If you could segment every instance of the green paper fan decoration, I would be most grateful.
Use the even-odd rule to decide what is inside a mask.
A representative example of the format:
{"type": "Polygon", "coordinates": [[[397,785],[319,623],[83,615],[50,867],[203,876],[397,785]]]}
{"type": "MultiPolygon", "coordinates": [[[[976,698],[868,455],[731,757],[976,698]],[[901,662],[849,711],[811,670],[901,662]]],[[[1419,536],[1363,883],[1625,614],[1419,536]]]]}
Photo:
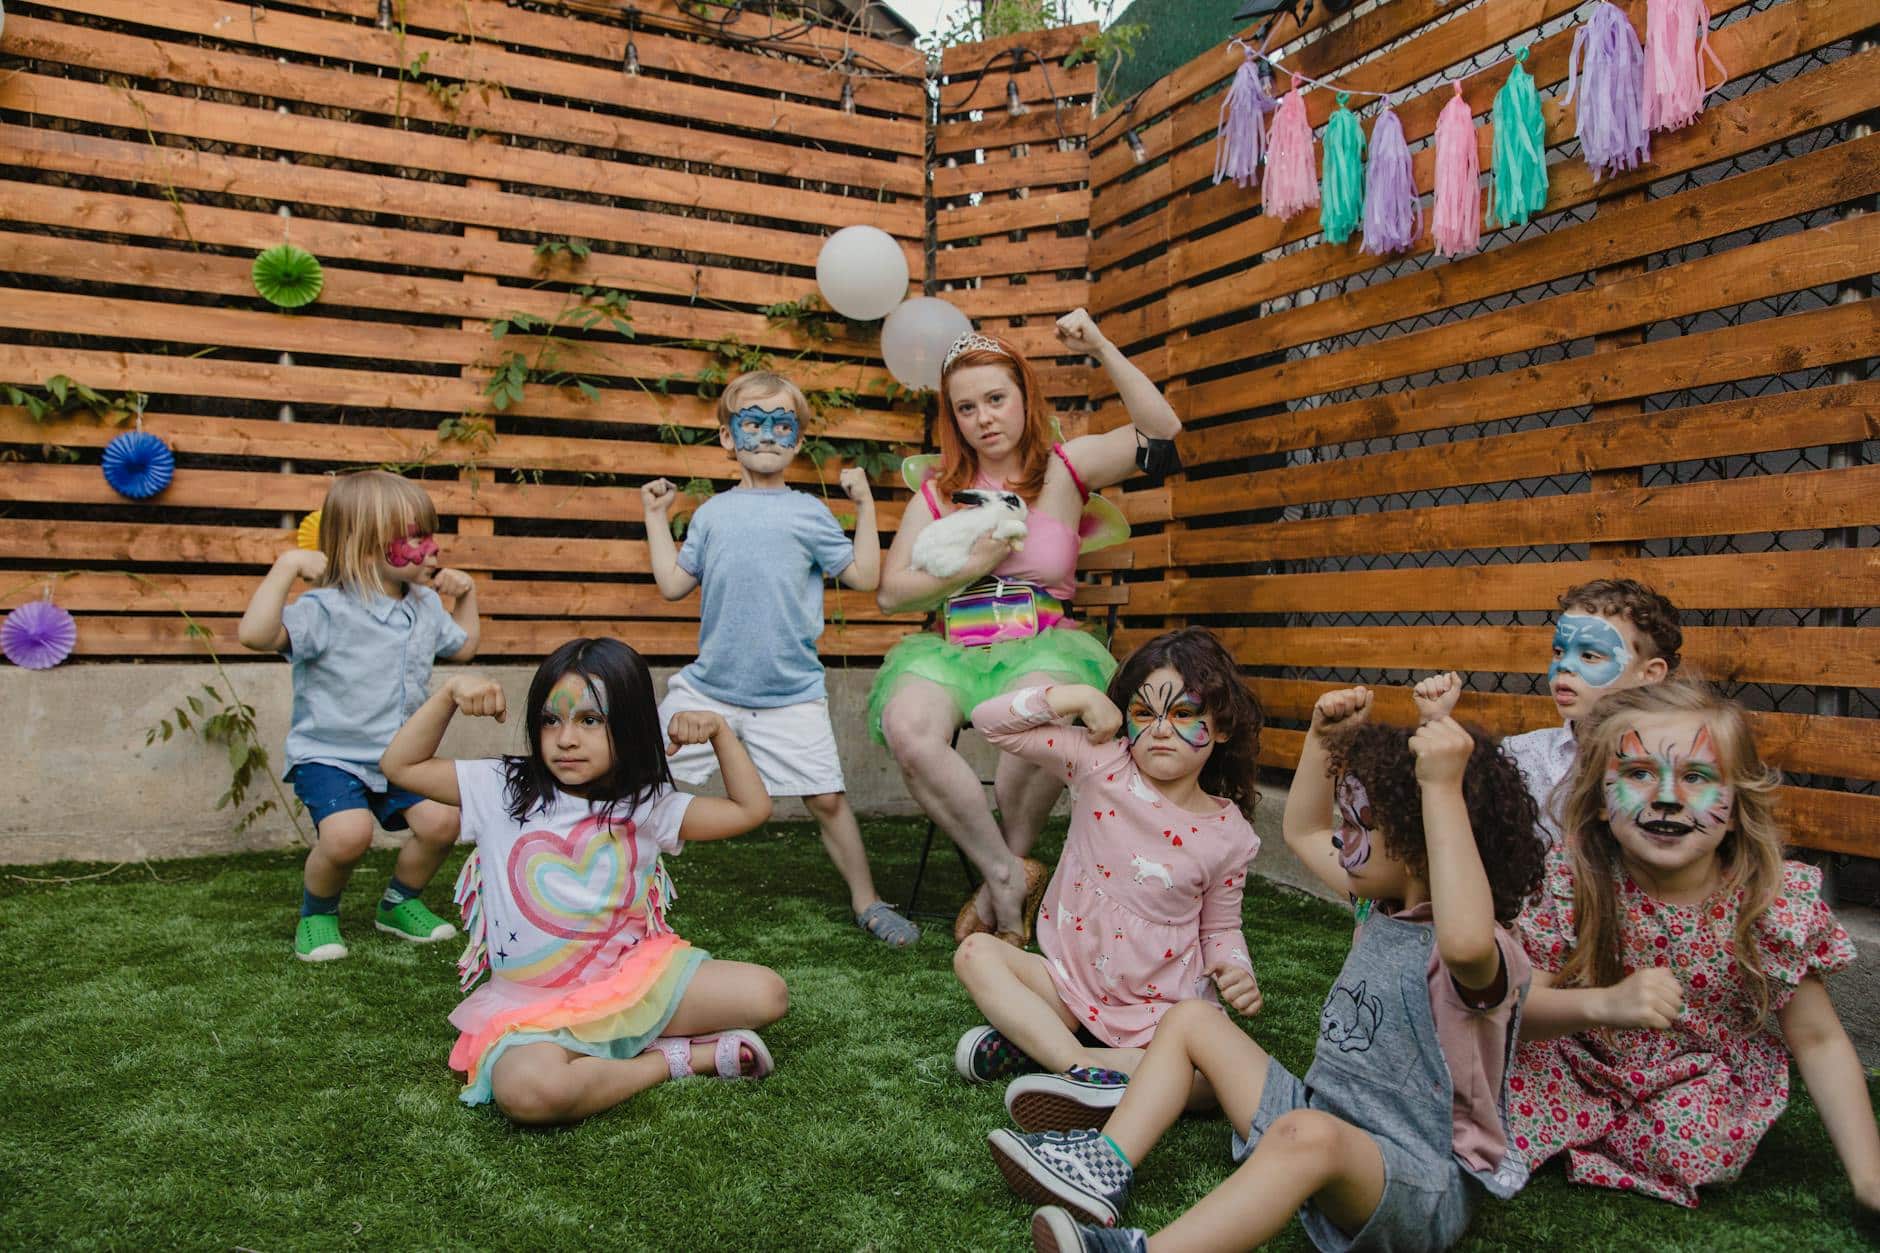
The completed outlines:
{"type": "Polygon", "coordinates": [[[260,253],[253,264],[252,281],[258,293],[275,306],[283,308],[299,308],[317,299],[322,292],[324,280],[320,262],[312,254],[289,243],[282,243],[260,253]]]}

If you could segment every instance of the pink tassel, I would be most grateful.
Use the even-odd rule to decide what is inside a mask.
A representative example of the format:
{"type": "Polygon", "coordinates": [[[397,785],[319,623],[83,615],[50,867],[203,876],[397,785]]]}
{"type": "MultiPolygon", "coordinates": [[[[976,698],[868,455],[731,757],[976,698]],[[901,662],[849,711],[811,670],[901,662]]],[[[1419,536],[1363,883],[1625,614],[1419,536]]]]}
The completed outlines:
{"type": "Polygon", "coordinates": [[[1217,158],[1213,180],[1216,185],[1228,177],[1244,188],[1258,181],[1267,114],[1273,112],[1277,104],[1268,91],[1255,57],[1250,54],[1245,57],[1223,102],[1217,138],[1217,158]]]}
{"type": "Polygon", "coordinates": [[[1644,90],[1644,105],[1647,128],[1653,132],[1677,130],[1694,121],[1701,113],[1706,96],[1727,82],[1727,71],[1710,47],[1708,37],[1710,16],[1704,0],[1648,0],[1644,90]],[[1702,83],[1705,57],[1718,69],[1719,81],[1708,89],[1702,83]]]}
{"type": "Polygon", "coordinates": [[[1320,203],[1313,138],[1302,94],[1295,77],[1292,89],[1281,101],[1273,120],[1268,138],[1267,170],[1263,188],[1263,205],[1265,214],[1284,220],[1320,203]]]}
{"type": "Polygon", "coordinates": [[[1462,82],[1454,83],[1454,94],[1440,114],[1435,132],[1436,160],[1431,236],[1434,249],[1439,256],[1450,257],[1471,251],[1479,247],[1482,218],[1478,147],[1472,111],[1462,94],[1462,82]]]}

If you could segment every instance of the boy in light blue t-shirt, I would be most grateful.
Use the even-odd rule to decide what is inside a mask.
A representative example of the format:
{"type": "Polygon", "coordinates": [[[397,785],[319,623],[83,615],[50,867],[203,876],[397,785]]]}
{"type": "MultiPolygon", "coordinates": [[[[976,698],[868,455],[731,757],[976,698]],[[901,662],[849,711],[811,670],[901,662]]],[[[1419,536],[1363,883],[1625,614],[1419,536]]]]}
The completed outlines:
{"type": "MultiPolygon", "coordinates": [[[[873,500],[865,473],[854,466],[842,472],[840,486],[857,508],[856,535],[852,544],[823,502],[786,486],[785,472],[799,450],[811,407],[798,387],[775,373],[752,372],[733,380],[719,398],[720,443],[741,466],[740,483],[701,505],[691,519],[682,550],[675,550],[668,519],[677,488],[662,478],[641,488],[652,569],[663,596],[674,601],[701,587],[699,658],[671,678],[659,710],[662,725],[679,712],[703,710],[721,714],[741,738],[772,796],[799,796],[820,824],[824,847],[848,886],[857,923],[894,948],[913,944],[920,932],[877,894],[852,809],[847,800],[816,642],[823,631],[823,579],[831,576],[855,591],[873,591],[879,582],[880,550],[873,500]]],[[[674,777],[693,786],[708,780],[717,766],[710,748],[687,746],[670,760],[674,777]]]]}

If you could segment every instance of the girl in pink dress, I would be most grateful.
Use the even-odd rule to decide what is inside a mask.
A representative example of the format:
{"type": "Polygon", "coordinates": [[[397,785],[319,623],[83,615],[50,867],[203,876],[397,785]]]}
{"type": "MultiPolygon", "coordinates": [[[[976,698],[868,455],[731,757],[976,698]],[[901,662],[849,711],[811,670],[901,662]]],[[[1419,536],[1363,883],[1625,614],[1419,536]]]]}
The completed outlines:
{"type": "Polygon", "coordinates": [[[1071,792],[1072,816],[1065,848],[1039,911],[1037,956],[983,934],[970,935],[956,952],[954,969],[988,1022],[965,1033],[956,1050],[956,1067],[970,1081],[987,1081],[1038,1068],[1057,1073],[1023,1079],[1008,1089],[1007,1104],[1021,1127],[1043,1130],[1113,1103],[1163,1015],[1180,1000],[1218,996],[1242,1014],[1256,1014],[1262,1002],[1241,931],[1241,898],[1248,867],[1261,843],[1244,815],[1255,804],[1261,712],[1226,649],[1206,630],[1191,627],[1155,638],[1130,657],[1104,691],[1075,683],[1029,688],[988,699],[973,711],[976,729],[1001,749],[1061,775],[1071,792]]]}
{"type": "Polygon", "coordinates": [[[1511,1084],[1509,1118],[1514,1146],[1535,1165],[1565,1150],[1572,1181],[1629,1190],[1695,1208],[1698,1186],[1735,1179],[1789,1101],[1791,1054],[1800,1067],[1852,1186],[1856,1204],[1871,1214],[1880,1203],[1880,1138],[1862,1068],[1824,987],[1823,976],[1853,962],[1855,949],[1823,900],[1818,869],[1782,858],[1782,833],[1772,814],[1779,775],[1760,760],[1741,709],[1695,680],[1677,679],[1610,695],[1598,705],[1580,739],[1579,763],[1567,801],[1567,841],[1551,850],[1543,887],[1516,924],[1536,972],[1511,1084]]]}

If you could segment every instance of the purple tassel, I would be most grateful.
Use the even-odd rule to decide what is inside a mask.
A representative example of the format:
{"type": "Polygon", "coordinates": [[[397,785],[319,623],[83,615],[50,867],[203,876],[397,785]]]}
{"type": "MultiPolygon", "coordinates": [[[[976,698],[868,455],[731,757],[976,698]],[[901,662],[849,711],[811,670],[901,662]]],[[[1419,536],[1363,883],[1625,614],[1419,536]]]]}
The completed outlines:
{"type": "Polygon", "coordinates": [[[1366,181],[1363,223],[1363,251],[1381,256],[1410,249],[1422,233],[1423,222],[1421,204],[1415,188],[1412,159],[1399,118],[1387,102],[1374,123],[1366,181]]]}
{"type": "Polygon", "coordinates": [[[1258,181],[1265,136],[1265,116],[1277,108],[1278,102],[1269,92],[1256,59],[1250,52],[1243,61],[1223,102],[1217,138],[1217,158],[1213,181],[1216,185],[1228,177],[1244,188],[1258,181]]]}
{"type": "Polygon", "coordinates": [[[1578,98],[1577,131],[1583,157],[1598,179],[1635,168],[1651,159],[1644,113],[1645,58],[1640,41],[1624,12],[1611,2],[1600,3],[1576,34],[1569,60],[1568,87],[1563,104],[1578,98]]]}

